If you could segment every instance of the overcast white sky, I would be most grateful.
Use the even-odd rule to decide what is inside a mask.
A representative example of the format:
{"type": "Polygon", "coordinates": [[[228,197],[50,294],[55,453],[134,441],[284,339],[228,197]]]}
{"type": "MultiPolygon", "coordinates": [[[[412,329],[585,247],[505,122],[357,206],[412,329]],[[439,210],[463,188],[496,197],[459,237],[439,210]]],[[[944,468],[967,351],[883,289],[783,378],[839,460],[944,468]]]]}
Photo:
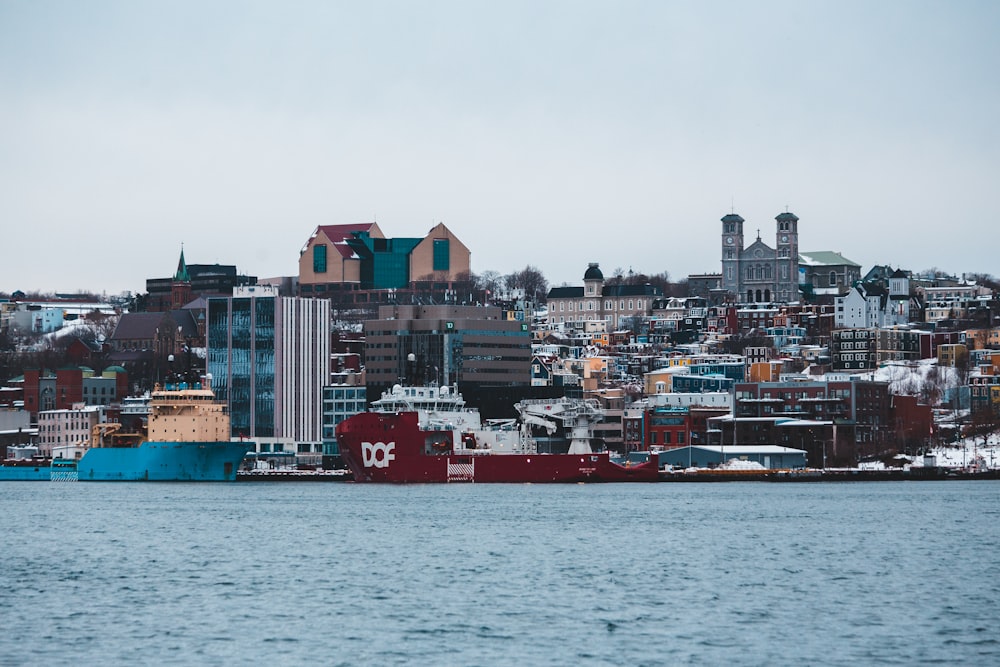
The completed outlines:
{"type": "Polygon", "coordinates": [[[260,278],[296,274],[299,251],[317,225],[376,221],[389,237],[419,237],[442,221],[471,249],[474,272],[539,267],[552,285],[580,283],[588,262],[599,262],[607,276],[618,268],[673,276],[720,271],[720,218],[733,208],[773,246],[775,216],[787,207],[799,216],[801,251],[835,250],[861,265],[1000,274],[996,199],[1000,177],[1000,3],[990,1],[678,2],[667,1],[246,2],[0,0],[0,291],[144,291],[146,278],[172,275],[182,243],[189,263],[223,263],[260,278]]]}

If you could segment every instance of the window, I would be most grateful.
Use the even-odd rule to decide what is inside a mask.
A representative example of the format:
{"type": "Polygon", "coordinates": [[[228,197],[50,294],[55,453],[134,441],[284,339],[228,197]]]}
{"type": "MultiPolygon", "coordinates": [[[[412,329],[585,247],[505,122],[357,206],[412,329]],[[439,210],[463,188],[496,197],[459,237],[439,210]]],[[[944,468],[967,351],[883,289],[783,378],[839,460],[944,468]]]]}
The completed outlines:
{"type": "Polygon", "coordinates": [[[316,273],[325,273],[327,270],[327,246],[322,244],[318,244],[313,247],[313,271],[316,273]]]}
{"type": "Polygon", "coordinates": [[[433,271],[450,271],[450,245],[448,239],[434,239],[433,244],[433,271]]]}

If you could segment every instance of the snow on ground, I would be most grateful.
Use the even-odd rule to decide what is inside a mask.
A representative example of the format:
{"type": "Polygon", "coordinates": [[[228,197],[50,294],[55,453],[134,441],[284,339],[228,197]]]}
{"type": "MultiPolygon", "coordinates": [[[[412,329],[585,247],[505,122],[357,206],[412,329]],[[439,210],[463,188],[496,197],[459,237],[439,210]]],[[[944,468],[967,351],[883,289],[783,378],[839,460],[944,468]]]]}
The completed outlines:
{"type": "MultiPolygon", "coordinates": [[[[978,438],[974,441],[970,438],[954,446],[936,447],[930,452],[935,458],[936,465],[940,467],[955,467],[962,468],[973,467],[993,469],[1000,468],[1000,443],[995,435],[990,437],[988,445],[984,447],[982,438],[978,438]]],[[[924,465],[923,457],[917,457],[912,465],[917,466],[924,465]]]]}
{"type": "MultiPolygon", "coordinates": [[[[910,459],[909,467],[921,467],[925,465],[935,465],[939,467],[957,468],[964,469],[975,468],[980,470],[987,469],[1000,469],[1000,433],[994,433],[987,438],[985,445],[982,437],[974,438],[968,438],[952,445],[933,447],[927,454],[934,457],[933,463],[922,456],[911,456],[906,458],[910,459]]],[[[868,470],[885,469],[884,464],[880,461],[860,463],[859,468],[868,470]]]]}

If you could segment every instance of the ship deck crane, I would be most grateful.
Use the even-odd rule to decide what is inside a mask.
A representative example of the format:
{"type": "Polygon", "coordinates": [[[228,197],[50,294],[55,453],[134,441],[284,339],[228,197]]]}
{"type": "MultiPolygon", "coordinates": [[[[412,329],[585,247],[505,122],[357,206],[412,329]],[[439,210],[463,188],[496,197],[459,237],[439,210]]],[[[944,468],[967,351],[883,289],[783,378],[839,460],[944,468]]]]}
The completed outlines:
{"type": "Polygon", "coordinates": [[[588,454],[593,453],[590,442],[593,432],[593,426],[603,420],[604,415],[599,403],[593,399],[574,399],[565,397],[554,401],[550,399],[524,400],[515,405],[521,420],[523,433],[527,436],[529,427],[534,426],[543,428],[551,435],[560,423],[569,432],[570,444],[568,454],[588,454]]]}

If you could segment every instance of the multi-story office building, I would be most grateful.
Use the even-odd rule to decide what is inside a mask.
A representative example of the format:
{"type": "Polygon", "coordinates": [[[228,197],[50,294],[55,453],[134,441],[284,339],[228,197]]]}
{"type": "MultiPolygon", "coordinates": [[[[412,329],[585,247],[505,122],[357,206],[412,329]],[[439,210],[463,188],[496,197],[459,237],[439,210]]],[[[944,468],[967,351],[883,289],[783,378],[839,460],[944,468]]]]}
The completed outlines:
{"type": "Polygon", "coordinates": [[[340,384],[323,387],[323,454],[327,456],[339,456],[340,452],[336,437],[336,426],[346,419],[354,415],[367,410],[367,397],[365,385],[340,384]]]}
{"type": "Polygon", "coordinates": [[[328,301],[279,296],[276,288],[268,286],[236,288],[232,297],[208,299],[208,369],[217,398],[229,404],[233,437],[254,440],[258,452],[292,452],[303,454],[322,452],[323,387],[330,382],[330,307],[328,301]]]}
{"type": "Polygon", "coordinates": [[[364,322],[366,380],[369,397],[376,397],[397,383],[450,385],[457,382],[468,402],[475,404],[472,395],[487,392],[497,395],[496,389],[527,388],[531,385],[531,337],[527,323],[502,319],[501,309],[494,307],[456,306],[398,306],[381,306],[378,319],[364,322]]]}

